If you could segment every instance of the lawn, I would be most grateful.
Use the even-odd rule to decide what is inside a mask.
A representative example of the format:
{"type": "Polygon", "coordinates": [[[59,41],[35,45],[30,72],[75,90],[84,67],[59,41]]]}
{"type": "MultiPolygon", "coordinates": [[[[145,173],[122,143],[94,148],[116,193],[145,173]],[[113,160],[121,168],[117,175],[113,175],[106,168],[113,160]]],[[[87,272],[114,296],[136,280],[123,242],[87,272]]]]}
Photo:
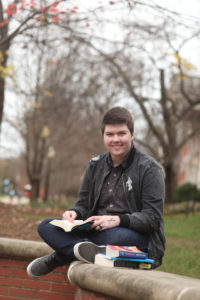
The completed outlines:
{"type": "Polygon", "coordinates": [[[191,215],[187,216],[183,215],[177,215],[165,216],[165,223],[166,245],[166,250],[162,266],[157,269],[168,272],[198,278],[200,278],[200,214],[191,215]]]}
{"type": "MultiPolygon", "coordinates": [[[[168,272],[188,276],[195,277],[200,279],[200,214],[195,212],[195,215],[190,214],[189,216],[181,215],[171,215],[165,216],[165,230],[167,243],[166,244],[166,250],[162,266],[157,269],[168,272]]],[[[20,239],[42,241],[37,232],[38,224],[45,218],[62,216],[63,209],[46,207],[19,206],[0,204],[0,236],[20,239]],[[7,220],[9,214],[9,223],[7,220]]]]}

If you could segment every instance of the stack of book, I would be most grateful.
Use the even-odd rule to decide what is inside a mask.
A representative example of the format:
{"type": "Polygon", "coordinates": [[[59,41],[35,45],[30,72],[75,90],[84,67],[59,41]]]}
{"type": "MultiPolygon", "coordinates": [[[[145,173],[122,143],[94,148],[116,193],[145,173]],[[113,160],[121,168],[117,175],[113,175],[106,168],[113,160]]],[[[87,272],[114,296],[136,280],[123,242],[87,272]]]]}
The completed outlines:
{"type": "Polygon", "coordinates": [[[105,254],[96,254],[95,257],[95,264],[106,266],[115,267],[121,267],[139,269],[152,269],[152,265],[154,262],[154,260],[148,258],[148,253],[143,252],[138,249],[137,247],[133,246],[125,246],[107,245],[105,250],[105,254]]]}

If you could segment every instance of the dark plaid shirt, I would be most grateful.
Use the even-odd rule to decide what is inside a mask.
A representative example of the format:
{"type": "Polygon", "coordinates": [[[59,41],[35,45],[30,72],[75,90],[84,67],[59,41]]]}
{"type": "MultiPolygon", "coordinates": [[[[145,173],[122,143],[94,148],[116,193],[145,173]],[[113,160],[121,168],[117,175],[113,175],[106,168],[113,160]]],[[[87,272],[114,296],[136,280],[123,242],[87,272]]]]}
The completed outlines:
{"type": "Polygon", "coordinates": [[[131,213],[130,212],[127,201],[125,197],[125,195],[123,185],[122,175],[124,170],[127,166],[127,163],[130,151],[129,152],[125,159],[121,164],[116,167],[113,166],[111,155],[109,155],[107,162],[110,167],[110,172],[106,178],[105,178],[98,203],[97,211],[97,215],[118,215],[127,213],[131,213]]]}

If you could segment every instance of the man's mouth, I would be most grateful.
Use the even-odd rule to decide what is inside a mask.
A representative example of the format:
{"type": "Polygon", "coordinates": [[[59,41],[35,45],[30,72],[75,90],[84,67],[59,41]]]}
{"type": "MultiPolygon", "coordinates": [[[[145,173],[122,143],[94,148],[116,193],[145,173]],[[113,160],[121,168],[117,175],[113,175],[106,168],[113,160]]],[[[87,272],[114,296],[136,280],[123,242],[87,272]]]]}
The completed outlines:
{"type": "Polygon", "coordinates": [[[119,145],[112,145],[112,148],[117,149],[119,149],[123,146],[119,145]]]}

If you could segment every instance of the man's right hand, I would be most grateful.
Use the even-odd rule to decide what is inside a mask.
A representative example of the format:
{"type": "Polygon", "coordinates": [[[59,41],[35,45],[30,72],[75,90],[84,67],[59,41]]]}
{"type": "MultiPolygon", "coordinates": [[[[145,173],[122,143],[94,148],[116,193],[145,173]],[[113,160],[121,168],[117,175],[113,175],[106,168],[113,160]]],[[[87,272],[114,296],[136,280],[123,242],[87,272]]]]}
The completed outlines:
{"type": "Polygon", "coordinates": [[[75,211],[71,210],[69,211],[65,211],[62,216],[63,221],[64,220],[67,220],[73,223],[77,216],[77,213],[75,211]]]}

